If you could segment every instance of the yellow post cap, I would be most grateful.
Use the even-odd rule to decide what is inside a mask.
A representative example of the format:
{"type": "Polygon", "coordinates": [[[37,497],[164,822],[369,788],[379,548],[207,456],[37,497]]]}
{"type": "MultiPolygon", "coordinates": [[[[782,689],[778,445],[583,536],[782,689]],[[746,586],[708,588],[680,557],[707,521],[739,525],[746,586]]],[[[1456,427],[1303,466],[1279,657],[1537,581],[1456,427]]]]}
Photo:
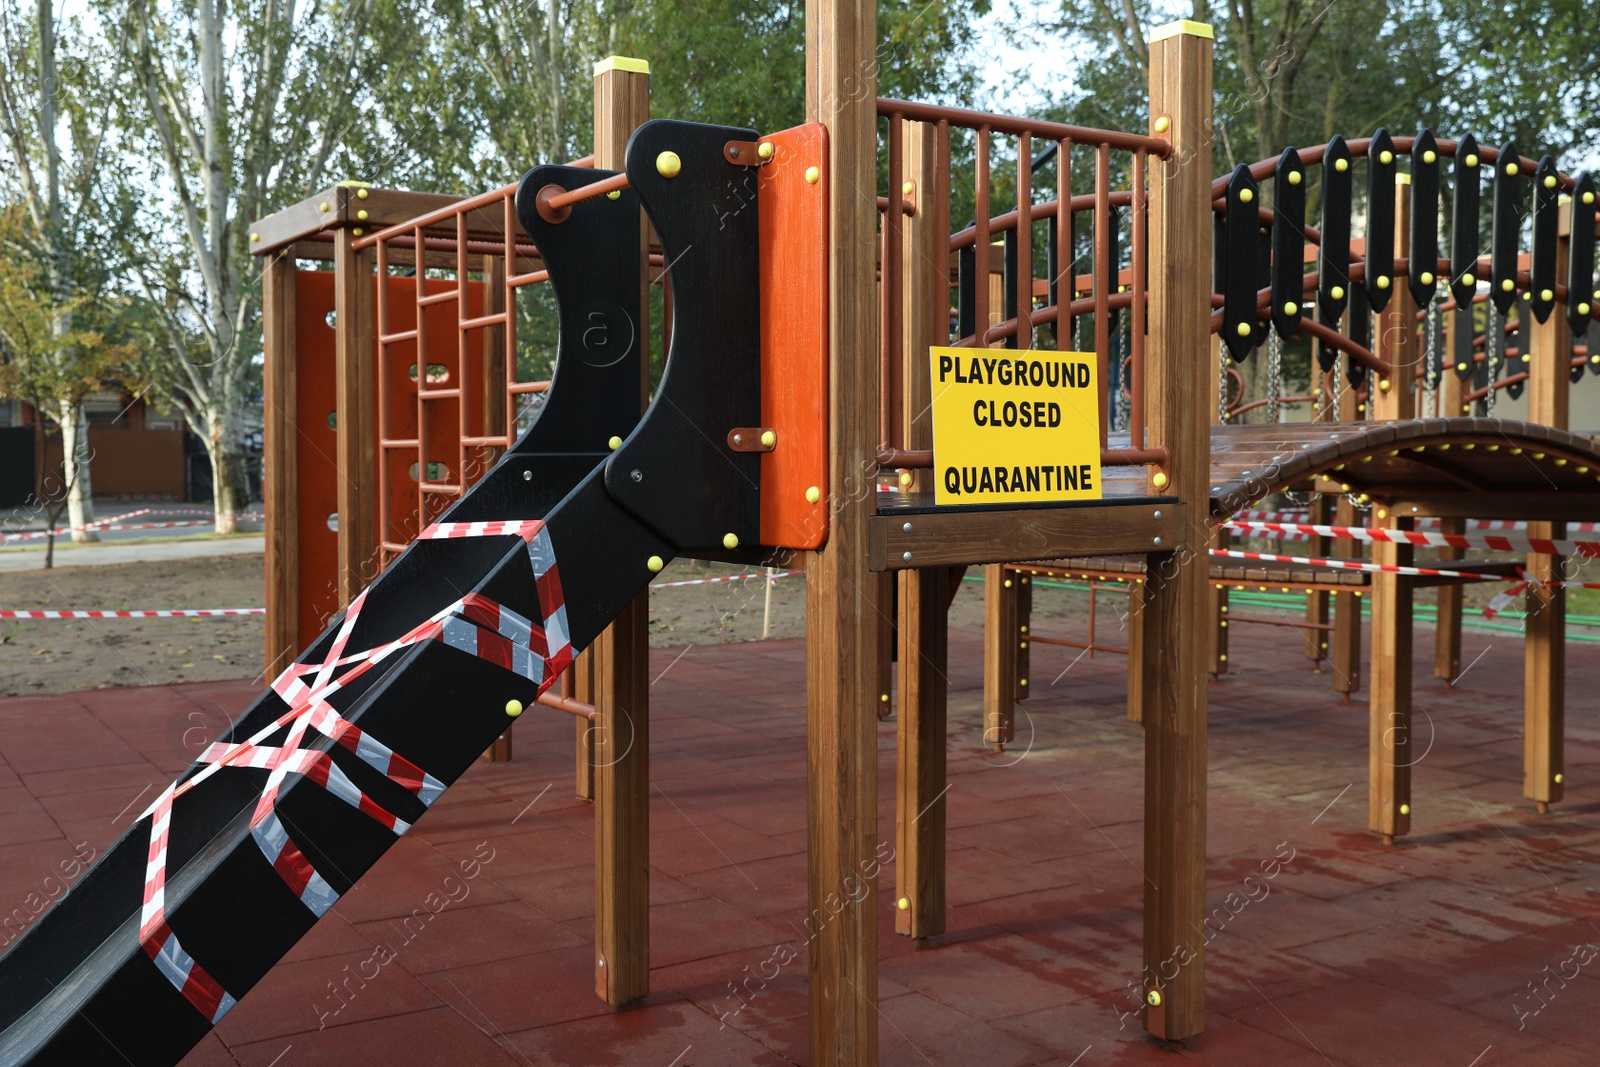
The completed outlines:
{"type": "Polygon", "coordinates": [[[635,73],[650,74],[650,65],[648,61],[635,58],[613,55],[594,63],[593,72],[595,76],[614,70],[635,73]]]}
{"type": "Polygon", "coordinates": [[[1192,36],[1214,41],[1214,31],[1210,25],[1193,20],[1181,19],[1154,29],[1149,39],[1151,44],[1173,37],[1183,35],[1192,36]]]}

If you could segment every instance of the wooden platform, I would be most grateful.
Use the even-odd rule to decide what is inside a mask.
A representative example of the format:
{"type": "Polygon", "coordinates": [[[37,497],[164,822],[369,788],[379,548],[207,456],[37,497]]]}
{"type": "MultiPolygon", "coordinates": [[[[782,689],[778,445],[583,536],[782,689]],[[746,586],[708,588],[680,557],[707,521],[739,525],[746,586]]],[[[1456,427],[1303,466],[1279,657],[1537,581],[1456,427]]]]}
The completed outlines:
{"type": "MultiPolygon", "coordinates": [[[[1292,490],[1361,494],[1387,502],[1397,515],[1570,521],[1600,519],[1600,447],[1593,436],[1514,420],[1461,418],[1387,423],[1305,423],[1211,427],[1210,518],[1224,519],[1273,493],[1292,490]]],[[[1169,497],[1149,496],[1143,467],[1107,467],[1102,470],[1103,501],[1055,505],[935,507],[932,493],[879,493],[878,514],[870,520],[871,566],[875,570],[1065,558],[1070,556],[1176,550],[1190,542],[1192,518],[1169,497]]],[[[1110,448],[1130,448],[1126,435],[1111,435],[1110,448]]]]}

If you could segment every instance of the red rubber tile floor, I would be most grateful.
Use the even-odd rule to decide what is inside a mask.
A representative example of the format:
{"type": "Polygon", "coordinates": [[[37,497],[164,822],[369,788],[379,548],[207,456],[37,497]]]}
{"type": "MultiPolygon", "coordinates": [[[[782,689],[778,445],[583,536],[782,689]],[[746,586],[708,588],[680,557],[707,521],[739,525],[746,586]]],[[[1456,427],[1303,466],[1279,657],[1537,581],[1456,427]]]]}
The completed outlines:
{"type": "MultiPolygon", "coordinates": [[[[1209,919],[1195,937],[1207,950],[1209,1024],[1204,1035],[1165,1049],[1143,1035],[1135,1014],[1140,964],[1142,739],[1125,718],[1124,659],[1034,645],[1032,690],[1013,750],[998,756],[981,746],[980,634],[953,634],[949,744],[949,933],[922,947],[893,934],[893,862],[885,864],[877,899],[881,1063],[915,1065],[1141,1064],[1446,1065],[1593,1063],[1599,993],[1600,893],[1600,656],[1570,645],[1566,800],[1542,817],[1520,798],[1522,647],[1517,635],[1468,633],[1459,687],[1448,691],[1427,672],[1432,633],[1419,629],[1413,834],[1389,848],[1365,832],[1366,699],[1344,706],[1303,658],[1301,637],[1290,629],[1237,626],[1232,633],[1232,673],[1210,688],[1209,919]]],[[[652,995],[640,1006],[617,1014],[593,997],[593,808],[572,798],[573,722],[555,712],[518,722],[513,763],[476,765],[185,1062],[191,1064],[775,1065],[807,1062],[803,646],[777,642],[656,651],[652,719],[652,995]]],[[[49,899],[49,874],[77,848],[101,850],[255,692],[243,682],[0,700],[0,902],[24,919],[49,899]]],[[[894,720],[879,729],[881,853],[893,850],[894,720]]]]}

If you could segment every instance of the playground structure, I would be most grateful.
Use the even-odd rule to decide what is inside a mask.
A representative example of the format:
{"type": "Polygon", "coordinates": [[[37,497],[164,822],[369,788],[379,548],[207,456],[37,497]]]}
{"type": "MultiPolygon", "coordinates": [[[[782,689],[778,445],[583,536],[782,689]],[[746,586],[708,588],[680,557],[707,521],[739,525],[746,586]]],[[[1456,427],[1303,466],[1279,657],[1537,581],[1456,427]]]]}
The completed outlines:
{"type": "MultiPolygon", "coordinates": [[[[898,933],[923,938],[943,931],[946,610],[953,567],[989,566],[990,629],[1016,635],[1024,581],[1007,588],[1002,569],[1019,561],[1129,555],[1143,562],[1129,705],[1145,728],[1145,1027],[1177,1040],[1204,1029],[1204,948],[1192,942],[1205,902],[1206,690],[1219,603],[1206,555],[1216,521],[1275,491],[1306,484],[1379,502],[1374,530],[1402,531],[1418,516],[1534,519],[1529,536],[1560,539],[1555,523],[1600,518],[1600,449],[1564,428],[1568,367],[1541,354],[1568,352],[1572,285],[1549,284],[1538,237],[1523,287],[1553,293],[1528,342],[1530,421],[1417,419],[1413,389],[1383,387],[1417,363],[1409,253],[1409,201],[1397,183],[1371,202],[1396,205],[1394,228],[1368,232],[1366,247],[1396,249],[1386,275],[1346,261],[1343,285],[1378,287],[1376,347],[1284,310],[1335,273],[1285,292],[1233,267],[1257,262],[1261,226],[1249,177],[1211,185],[1211,38],[1206,27],[1181,22],[1151,35],[1150,132],[1132,135],[876,98],[859,83],[877,44],[872,11],[810,4],[809,125],[769,134],[648,118],[647,74],[634,62],[603,63],[596,77],[596,150],[585,166],[539,166],[518,184],[465,200],[341,185],[254,226],[267,290],[270,656],[279,681],[0,962],[8,1006],[0,1047],[8,1062],[83,1062],[113,1045],[150,1062],[175,1062],[485,749],[536,706],[576,717],[578,786],[596,801],[596,994],[620,1007],[649,991],[646,583],[673,555],[769,562],[775,550],[806,554],[810,910],[849,900],[809,937],[811,1062],[876,1063],[876,721],[889,699],[887,581],[898,582],[899,689],[895,914],[898,933]],[[934,506],[928,348],[950,343],[951,253],[959,276],[957,347],[1030,346],[1038,330],[1090,324],[1098,370],[1103,499],[1073,506],[934,506]],[[1337,421],[1312,428],[1213,426],[1220,381],[1210,335],[1254,340],[1266,322],[1311,331],[1377,381],[1365,402],[1342,390],[1337,421]],[[560,310],[559,355],[551,382],[528,381],[517,361],[518,291],[549,282],[560,310]],[[976,146],[976,224],[950,235],[952,131],[968,131],[976,146]],[[1249,227],[1249,255],[1231,257],[1215,317],[1206,219],[1224,191],[1227,240],[1249,227]],[[670,353],[653,400],[649,394],[650,284],[663,280],[670,353]],[[991,153],[997,137],[1014,141],[1016,210],[993,215],[991,153]],[[1112,313],[1126,321],[1126,408],[1113,432],[1112,313]],[[1037,140],[1056,146],[1056,197],[1036,203],[1031,152],[1037,140]],[[1081,215],[1090,218],[1091,271],[1061,286],[1081,215]],[[999,305],[976,264],[1004,233],[999,305]],[[1035,304],[1035,221],[1045,225],[1046,305],[1035,304]],[[887,126],[887,197],[861,192],[878,188],[879,126],[887,126]],[[1075,195],[1072,168],[1088,157],[1094,191],[1075,195]],[[899,471],[897,493],[877,492],[878,470],[899,471]],[[1550,480],[1549,490],[1525,492],[1530,464],[1550,480]],[[298,270],[305,258],[331,259],[333,271],[298,270]],[[518,405],[545,397],[534,419],[518,405]]],[[[1372,829],[1393,837],[1409,827],[1409,780],[1394,751],[1409,730],[1410,574],[1374,573],[1372,829]]],[[[1542,804],[1560,799],[1560,586],[1537,585],[1546,610],[1529,618],[1532,783],[1542,804]]],[[[1407,546],[1377,541],[1374,562],[1405,565],[1407,546]]],[[[986,732],[1006,744],[1011,722],[997,699],[986,732]]],[[[1550,556],[1535,553],[1529,573],[1551,578],[1550,556]]],[[[1025,678],[1012,673],[995,691],[1014,697],[1025,678]]]]}

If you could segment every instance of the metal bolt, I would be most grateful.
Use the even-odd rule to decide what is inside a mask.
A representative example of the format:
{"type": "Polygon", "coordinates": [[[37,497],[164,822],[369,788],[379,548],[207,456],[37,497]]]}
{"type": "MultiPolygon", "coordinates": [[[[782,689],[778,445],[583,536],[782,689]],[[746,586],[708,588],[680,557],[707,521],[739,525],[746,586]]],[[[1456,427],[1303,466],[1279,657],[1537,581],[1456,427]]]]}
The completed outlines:
{"type": "Polygon", "coordinates": [[[635,483],[642,483],[644,477],[642,471],[638,469],[634,469],[630,472],[630,476],[635,483]]]}
{"type": "Polygon", "coordinates": [[[902,528],[903,532],[908,534],[912,532],[912,524],[909,522],[904,523],[902,528]]]}
{"type": "Polygon", "coordinates": [[[736,145],[731,145],[728,153],[731,158],[737,159],[740,155],[740,148],[736,145]]]}
{"type": "Polygon", "coordinates": [[[912,552],[908,550],[902,554],[902,560],[907,563],[911,562],[913,558],[912,552]]]}
{"type": "Polygon", "coordinates": [[[734,433],[732,440],[735,445],[742,444],[742,434],[734,433]]]}
{"type": "Polygon", "coordinates": [[[524,470],[522,473],[522,477],[524,481],[531,481],[533,476],[532,470],[524,470]]]}
{"type": "Polygon", "coordinates": [[[1158,546],[1162,545],[1162,539],[1159,535],[1153,538],[1153,545],[1158,546]]]}
{"type": "Polygon", "coordinates": [[[1153,518],[1156,520],[1160,520],[1162,517],[1162,511],[1158,509],[1153,512],[1153,518]]]}

